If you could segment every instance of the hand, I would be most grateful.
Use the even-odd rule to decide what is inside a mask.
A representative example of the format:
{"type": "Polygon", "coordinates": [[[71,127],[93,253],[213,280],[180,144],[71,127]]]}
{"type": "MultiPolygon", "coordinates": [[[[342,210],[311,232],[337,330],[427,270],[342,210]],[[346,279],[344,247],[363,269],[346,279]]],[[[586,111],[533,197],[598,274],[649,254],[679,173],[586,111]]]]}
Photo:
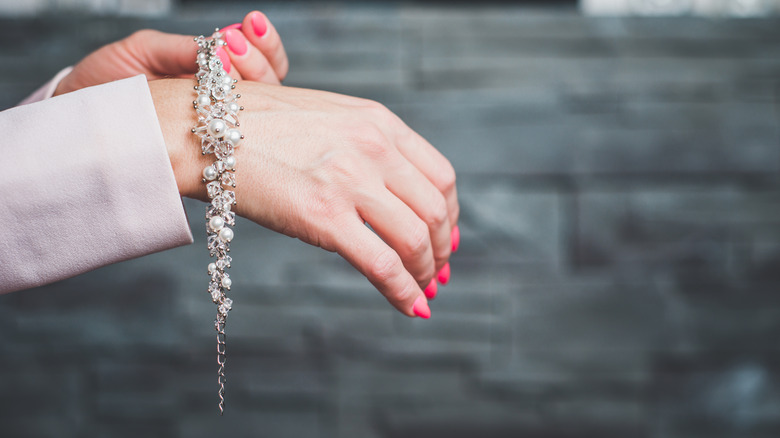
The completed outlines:
{"type": "MultiPolygon", "coordinates": [[[[192,36],[164,33],[152,30],[140,30],[124,39],[105,46],[87,56],[59,83],[54,96],[87,87],[143,74],[150,80],[168,77],[191,77],[198,70],[195,61],[197,48],[192,36]]],[[[280,38],[274,27],[261,12],[255,11],[247,14],[242,23],[225,27],[228,50],[221,48],[220,56],[231,76],[237,79],[249,79],[278,85],[288,72],[288,60],[280,38]],[[244,49],[237,54],[234,49],[244,49]]]]}
{"type": "MultiPolygon", "coordinates": [[[[458,219],[459,209],[453,167],[439,152],[392,113],[376,102],[326,92],[273,86],[246,81],[238,83],[236,91],[242,95],[240,102],[247,110],[240,112],[241,130],[246,138],[235,152],[237,163],[237,213],[271,229],[339,254],[359,270],[398,310],[407,315],[428,316],[430,312],[422,288],[429,284],[437,271],[446,267],[452,248],[451,236],[458,219]]],[[[195,122],[191,105],[193,81],[170,79],[149,83],[181,195],[206,200],[205,189],[201,179],[202,170],[213,162],[213,156],[201,156],[199,140],[189,131],[195,122]]]]}

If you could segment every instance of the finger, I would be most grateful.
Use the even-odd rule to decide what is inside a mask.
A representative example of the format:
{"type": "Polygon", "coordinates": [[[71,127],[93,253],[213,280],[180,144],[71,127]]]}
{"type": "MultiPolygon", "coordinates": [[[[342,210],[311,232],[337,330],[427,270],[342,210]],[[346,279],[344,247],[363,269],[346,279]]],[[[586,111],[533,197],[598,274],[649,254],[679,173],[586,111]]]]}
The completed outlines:
{"type": "Polygon", "coordinates": [[[420,135],[404,125],[404,129],[397,139],[396,143],[399,150],[443,195],[447,204],[450,226],[456,226],[459,218],[459,207],[456,184],[456,174],[451,164],[443,155],[420,135]]]}
{"type": "Polygon", "coordinates": [[[197,46],[193,41],[193,37],[189,36],[165,33],[148,29],[135,32],[129,37],[123,40],[126,50],[143,64],[147,66],[149,71],[158,77],[181,75],[187,73],[195,73],[197,69],[196,58],[197,46]]]}
{"type": "Polygon", "coordinates": [[[398,254],[356,218],[351,218],[345,223],[338,227],[338,234],[345,234],[348,238],[335,239],[340,243],[336,251],[366,277],[385,297],[394,307],[407,316],[419,316],[425,318],[430,317],[430,311],[425,296],[417,283],[410,273],[405,269],[398,254]]]}
{"type": "Polygon", "coordinates": [[[289,67],[289,62],[280,37],[272,23],[267,18],[264,14],[258,11],[254,11],[247,14],[242,23],[242,31],[251,44],[259,50],[268,61],[275,72],[280,82],[286,77],[289,67]]]}
{"type": "MultiPolygon", "coordinates": [[[[164,33],[153,30],[142,30],[136,32],[124,41],[126,50],[143,64],[147,66],[153,77],[149,79],[155,79],[163,77],[176,76],[182,77],[193,74],[197,71],[196,57],[198,48],[191,36],[164,33]]],[[[223,48],[218,48],[217,53],[223,63],[225,70],[235,78],[241,79],[234,74],[231,63],[230,58],[223,48]]]]}
{"type": "Polygon", "coordinates": [[[233,64],[229,52],[223,47],[219,47],[216,51],[217,55],[220,59],[226,72],[234,79],[241,80],[242,77],[238,69],[233,68],[233,64]]]}
{"type": "Polygon", "coordinates": [[[250,44],[240,29],[230,29],[225,32],[225,39],[232,64],[236,72],[240,74],[244,79],[262,82],[272,84],[280,84],[278,77],[266,58],[258,49],[250,44]]]}
{"type": "Polygon", "coordinates": [[[361,201],[357,208],[359,214],[389,246],[393,248],[400,257],[405,268],[415,279],[417,283],[421,288],[425,287],[436,272],[435,267],[431,242],[428,226],[405,204],[395,195],[387,190],[379,190],[380,193],[361,201]]]}
{"type": "Polygon", "coordinates": [[[388,177],[386,182],[388,189],[405,203],[427,226],[433,250],[436,271],[440,270],[448,261],[452,250],[451,236],[452,230],[449,219],[449,213],[447,203],[442,193],[415,167],[400,155],[398,158],[401,162],[388,177]]]}

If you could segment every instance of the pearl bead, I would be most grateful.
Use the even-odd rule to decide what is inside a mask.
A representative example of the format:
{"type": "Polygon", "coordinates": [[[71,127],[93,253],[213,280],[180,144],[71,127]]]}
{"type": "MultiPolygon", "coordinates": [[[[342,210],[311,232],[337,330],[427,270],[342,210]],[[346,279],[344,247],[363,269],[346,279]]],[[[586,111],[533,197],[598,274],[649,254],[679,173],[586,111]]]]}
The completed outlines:
{"type": "Polygon", "coordinates": [[[224,85],[229,86],[233,84],[233,80],[229,75],[225,75],[222,79],[224,85]]]}
{"type": "Polygon", "coordinates": [[[230,228],[224,227],[219,230],[219,237],[222,241],[229,242],[233,239],[234,236],[234,232],[230,228]]]}
{"type": "Polygon", "coordinates": [[[240,105],[236,102],[231,102],[227,105],[227,109],[230,113],[237,114],[240,109],[240,105]]]}
{"type": "Polygon", "coordinates": [[[233,128],[229,129],[228,129],[225,135],[226,139],[236,147],[240,144],[242,140],[241,136],[242,136],[241,132],[237,129],[233,128]]]}
{"type": "Polygon", "coordinates": [[[196,100],[196,102],[199,107],[203,107],[208,105],[212,103],[210,97],[204,94],[199,94],[196,100]]]}
{"type": "Polygon", "coordinates": [[[210,273],[214,273],[217,269],[217,267],[215,263],[209,263],[208,268],[208,272],[210,273]]]}
{"type": "Polygon", "coordinates": [[[212,181],[216,179],[218,175],[217,170],[212,166],[206,166],[203,171],[203,175],[206,180],[212,181]]]}
{"type": "Polygon", "coordinates": [[[197,60],[199,61],[206,60],[207,58],[207,54],[202,52],[197,55],[197,60]]]}
{"type": "Polygon", "coordinates": [[[210,135],[216,138],[220,138],[224,136],[225,132],[227,129],[227,125],[225,121],[221,119],[214,119],[209,122],[208,131],[210,135]]]}
{"type": "Polygon", "coordinates": [[[213,216],[209,221],[209,226],[212,230],[216,231],[220,231],[225,226],[224,221],[221,217],[217,216],[213,216]]]}
{"type": "Polygon", "coordinates": [[[235,165],[236,165],[236,161],[235,157],[231,155],[231,156],[226,157],[223,161],[224,161],[224,165],[229,169],[234,169],[235,165]]]}
{"type": "Polygon", "coordinates": [[[232,280],[228,277],[226,276],[222,278],[221,282],[222,286],[229,289],[230,288],[232,284],[232,280]]]}

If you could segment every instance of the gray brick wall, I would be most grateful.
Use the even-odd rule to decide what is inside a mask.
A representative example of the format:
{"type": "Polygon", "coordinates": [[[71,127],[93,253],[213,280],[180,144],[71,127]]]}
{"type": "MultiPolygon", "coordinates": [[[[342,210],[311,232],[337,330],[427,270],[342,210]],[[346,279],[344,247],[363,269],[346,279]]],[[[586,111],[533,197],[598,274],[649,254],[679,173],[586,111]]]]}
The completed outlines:
{"type": "MultiPolygon", "coordinates": [[[[288,84],[332,90],[381,100],[449,156],[459,173],[463,243],[452,263],[453,280],[433,303],[433,318],[426,322],[398,316],[369,285],[340,258],[245,222],[238,224],[234,274],[236,306],[228,328],[228,412],[223,419],[216,416],[213,309],[204,291],[205,244],[199,232],[194,245],[112,266],[60,283],[0,297],[0,422],[3,436],[112,437],[132,436],[405,437],[776,437],[780,432],[780,153],[778,98],[780,79],[780,21],[744,20],[582,18],[574,10],[495,7],[463,8],[380,5],[271,4],[265,10],[283,35],[293,65],[288,84]]],[[[55,18],[3,21],[0,34],[19,42],[0,53],[0,104],[8,108],[61,68],[95,48],[144,26],[190,34],[239,20],[244,8],[231,6],[209,19],[206,6],[194,5],[167,19],[55,18]]],[[[185,202],[193,224],[200,222],[202,203],[185,202]]]]}

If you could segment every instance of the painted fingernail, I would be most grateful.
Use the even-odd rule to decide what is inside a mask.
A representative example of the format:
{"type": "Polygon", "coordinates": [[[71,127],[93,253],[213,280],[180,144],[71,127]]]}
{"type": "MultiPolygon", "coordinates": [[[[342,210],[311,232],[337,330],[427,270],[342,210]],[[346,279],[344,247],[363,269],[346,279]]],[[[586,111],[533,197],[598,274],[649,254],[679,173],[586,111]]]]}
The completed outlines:
{"type": "Polygon", "coordinates": [[[460,242],[460,235],[459,226],[456,225],[452,230],[451,232],[451,236],[452,252],[457,252],[460,242]]]}
{"type": "Polygon", "coordinates": [[[434,299],[436,297],[438,288],[438,283],[437,285],[436,279],[432,279],[424,291],[425,296],[430,300],[434,299]]]}
{"type": "Polygon", "coordinates": [[[235,23],[221,29],[220,31],[222,32],[226,32],[231,29],[236,29],[241,30],[242,28],[242,23],[235,23]]]}
{"type": "Polygon", "coordinates": [[[252,26],[255,33],[259,38],[266,34],[267,30],[267,23],[264,16],[259,13],[254,13],[251,19],[252,26]]]}
{"type": "Polygon", "coordinates": [[[425,299],[421,296],[415,300],[413,307],[413,311],[415,315],[424,319],[429,319],[431,315],[430,309],[425,299]]]}
{"type": "Polygon", "coordinates": [[[450,278],[451,271],[450,270],[450,264],[448,263],[443,266],[443,267],[438,273],[438,281],[443,285],[447,284],[449,282],[450,278]]]}
{"type": "Polygon", "coordinates": [[[230,59],[228,54],[224,49],[223,47],[219,47],[217,50],[217,54],[221,61],[226,72],[229,73],[231,70],[231,64],[230,59]]]}
{"type": "Polygon", "coordinates": [[[247,51],[247,43],[241,31],[235,29],[231,29],[226,32],[225,36],[228,48],[234,53],[239,56],[244,55],[247,51]]]}

